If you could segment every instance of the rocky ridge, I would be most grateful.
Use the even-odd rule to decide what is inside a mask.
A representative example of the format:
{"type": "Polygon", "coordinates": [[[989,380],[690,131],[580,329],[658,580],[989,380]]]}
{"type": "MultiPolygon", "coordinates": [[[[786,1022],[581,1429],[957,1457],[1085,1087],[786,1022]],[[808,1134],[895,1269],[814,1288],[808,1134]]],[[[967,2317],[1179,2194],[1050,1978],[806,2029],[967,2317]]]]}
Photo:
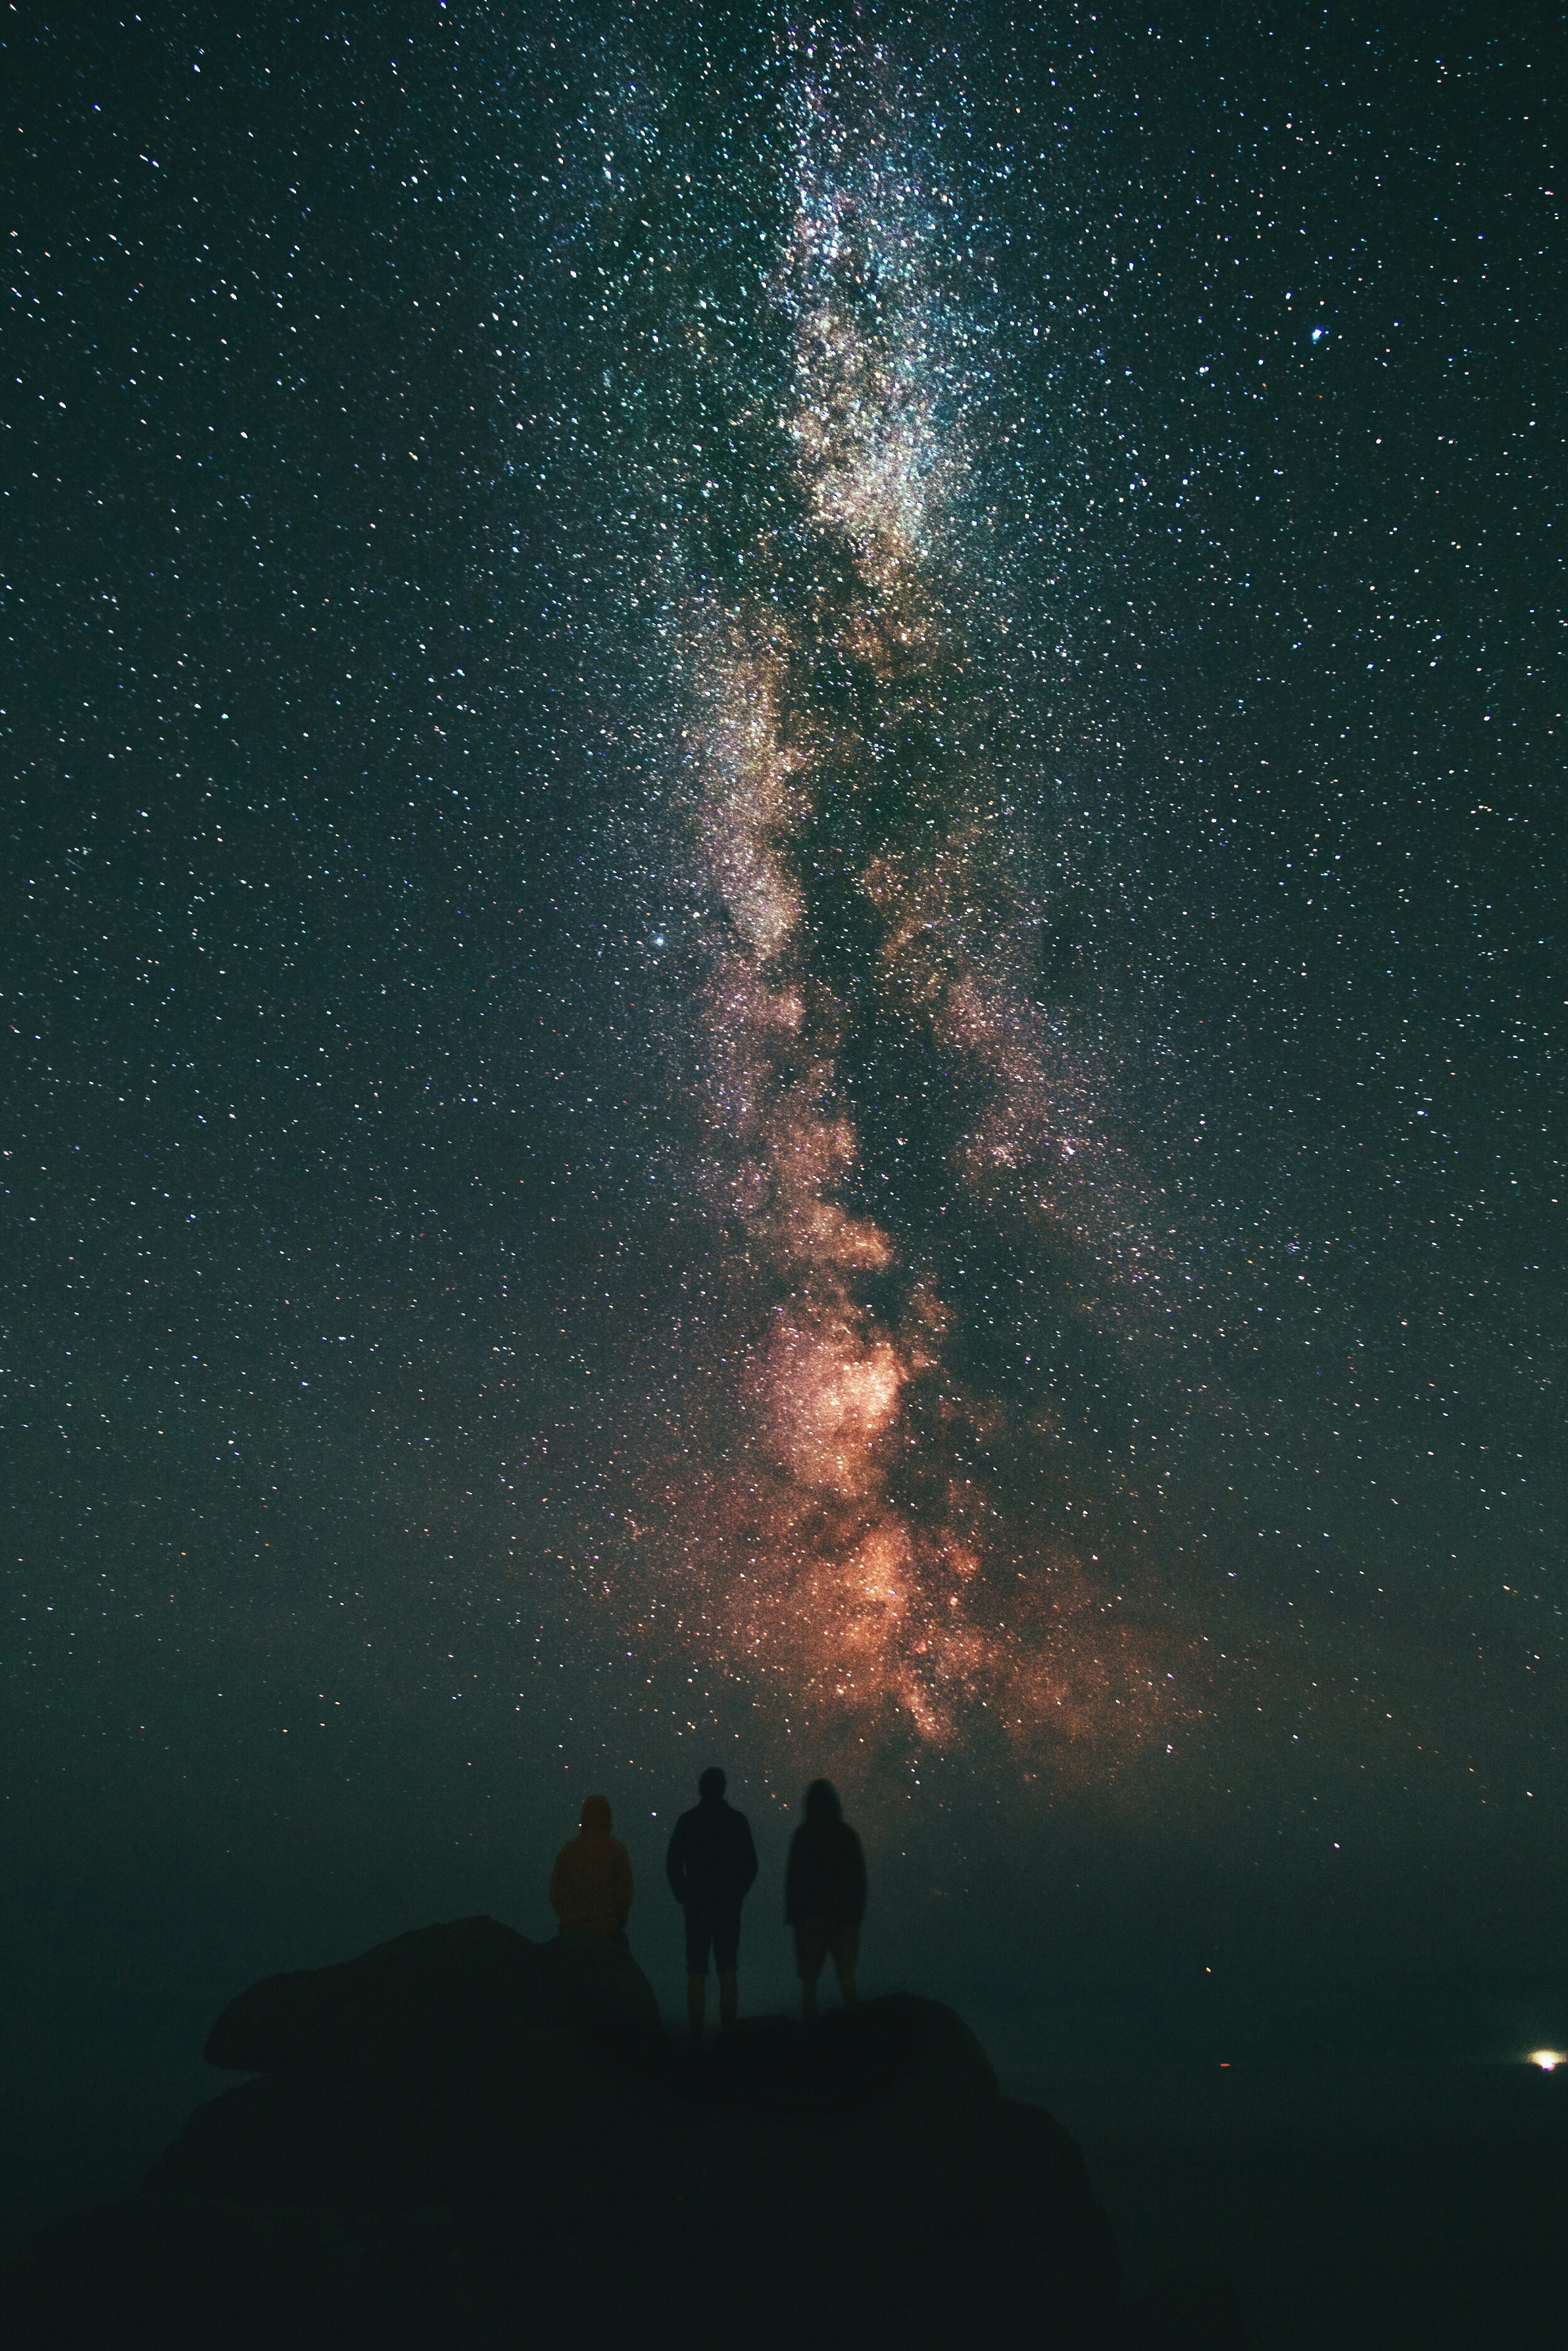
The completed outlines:
{"type": "Polygon", "coordinates": [[[809,2026],[777,2018],[744,2024],[696,2065],[664,2033],[649,1983],[622,1949],[588,1938],[537,1944],[483,1917],[423,1928],[337,1967],[268,1979],[235,1999],[212,2029],[206,2056],[253,2077],[199,2107],[134,2195],[46,2228],[13,2264],[4,2284],[16,2350],[153,2351],[484,2351],[568,2340],[580,2350],[718,2340],[761,2351],[813,2342],[881,2351],[1002,2344],[1088,2351],[1237,2351],[1243,2339],[1223,2289],[1175,2280],[1141,2312],[1121,2301],[1114,2240],[1074,2142],[1042,2109],[1006,2098],[978,2043],[952,2010],[909,1994],[880,1999],[809,2026]]]}

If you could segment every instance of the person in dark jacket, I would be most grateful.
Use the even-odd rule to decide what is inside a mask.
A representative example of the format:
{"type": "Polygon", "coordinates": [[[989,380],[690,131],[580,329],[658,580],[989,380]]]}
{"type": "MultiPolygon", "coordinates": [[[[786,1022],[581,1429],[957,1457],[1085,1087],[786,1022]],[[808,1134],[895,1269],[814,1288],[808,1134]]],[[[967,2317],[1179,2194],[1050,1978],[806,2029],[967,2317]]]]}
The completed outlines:
{"type": "Polygon", "coordinates": [[[734,2026],[737,2007],[737,1952],[742,1902],[758,1873],[751,1830],[745,1817],[725,1801],[726,1775],[720,1768],[709,1767],[699,1778],[699,1805],[680,1816],[668,1846],[666,1871],[671,1888],[685,1912],[688,2018],[694,2046],[701,2048],[704,2030],[706,1979],[710,1950],[718,1978],[721,2031],[734,2026]]]}
{"type": "Polygon", "coordinates": [[[792,1838],[786,1877],[786,1923],[793,1928],[805,2018],[816,2016],[818,1984],[825,1960],[831,1956],[846,2006],[857,2001],[856,1968],[866,1899],[866,1871],[859,1835],[842,1820],[841,1801],[830,1782],[818,1780],[807,1791],[804,1804],[805,1818],[792,1838]]]}

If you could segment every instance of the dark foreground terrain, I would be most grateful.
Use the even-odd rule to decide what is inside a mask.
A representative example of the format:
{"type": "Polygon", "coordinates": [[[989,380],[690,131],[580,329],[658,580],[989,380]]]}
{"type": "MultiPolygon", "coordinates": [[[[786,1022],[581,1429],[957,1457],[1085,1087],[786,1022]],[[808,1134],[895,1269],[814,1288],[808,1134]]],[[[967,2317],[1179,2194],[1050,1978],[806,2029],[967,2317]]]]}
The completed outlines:
{"type": "Polygon", "coordinates": [[[1178,2258],[1133,2302],[1122,2293],[1116,2245],[1074,2139],[1041,2107],[1005,2097],[979,2045],[951,2009],[904,1994],[808,2026],[775,2019],[745,2025],[695,2066],[663,2031],[648,1980],[619,1948],[584,1938],[538,1945],[486,1917],[405,1935],[343,1966],[267,1980],[232,2003],[212,2030],[209,2061],[254,2076],[198,2109],[134,2194],[47,2226],[13,2262],[3,2283],[17,2351],[234,2346],[291,2351],[509,2346],[565,2339],[580,2346],[724,2341],[765,2351],[813,2340],[903,2351],[967,2343],[1061,2346],[1061,2351],[1231,2351],[1247,2339],[1224,2280],[1178,2258]]]}
{"type": "Polygon", "coordinates": [[[1568,2070],[1548,2077],[1521,2064],[1451,2059],[1421,2064],[1281,2065],[1051,2081],[1051,2108],[1084,2149],[1092,2187],[1113,2218],[1130,2293],[1176,2262],[1213,2264],[1232,2282],[1260,2351],[1555,2351],[1564,2339],[1563,2219],[1568,2208],[1568,2070]]]}

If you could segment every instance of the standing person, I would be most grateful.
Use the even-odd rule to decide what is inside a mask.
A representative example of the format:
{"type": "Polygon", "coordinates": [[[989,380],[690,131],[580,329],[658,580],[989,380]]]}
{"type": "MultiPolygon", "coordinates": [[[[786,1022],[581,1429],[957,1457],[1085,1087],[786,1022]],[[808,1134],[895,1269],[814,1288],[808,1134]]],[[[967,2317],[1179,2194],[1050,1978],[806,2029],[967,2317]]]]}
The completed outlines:
{"type": "Polygon", "coordinates": [[[700,1775],[698,1805],[680,1816],[671,1838],[665,1865],[670,1886],[685,1915],[688,2019],[694,2047],[700,2050],[703,2039],[706,1979],[710,1949],[718,1978],[721,2031],[735,2025],[737,2005],[737,1968],[741,1905],[758,1873],[758,1862],[748,1821],[725,1801],[726,1773],[712,1766],[700,1775]]]}
{"type": "Polygon", "coordinates": [[[801,1981],[803,2015],[810,2021],[817,2014],[818,1984],[825,1959],[831,1955],[845,2005],[854,2004],[858,1997],[855,1973],[866,1900],[866,1871],[859,1835],[843,1821],[840,1798],[830,1782],[819,1779],[809,1787],[804,1801],[805,1817],[791,1841],[786,1880],[786,1921],[794,1930],[798,1968],[801,1981]]]}
{"type": "Polygon", "coordinates": [[[583,1802],[579,1834],[563,1845],[556,1858],[549,1885],[549,1899],[562,1936],[587,1935],[619,1938],[622,1943],[634,1889],[627,1848],[611,1834],[612,1815],[607,1798],[593,1793],[583,1802]]]}

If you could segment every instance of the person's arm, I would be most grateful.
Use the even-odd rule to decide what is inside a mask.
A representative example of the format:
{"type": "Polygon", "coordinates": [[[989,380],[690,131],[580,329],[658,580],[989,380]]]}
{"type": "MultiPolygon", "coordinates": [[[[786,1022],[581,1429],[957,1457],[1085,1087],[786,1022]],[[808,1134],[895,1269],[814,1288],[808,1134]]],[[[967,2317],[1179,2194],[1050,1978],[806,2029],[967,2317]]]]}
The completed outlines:
{"type": "Polygon", "coordinates": [[[677,1823],[670,1839],[666,1857],[666,1876],[674,1897],[684,1907],[685,1903],[687,1870],[685,1824],[684,1815],[677,1823]]]}
{"type": "Polygon", "coordinates": [[[739,1891],[743,1898],[755,1882],[758,1873],[758,1863],[749,1823],[743,1818],[741,1823],[739,1891]]]}

